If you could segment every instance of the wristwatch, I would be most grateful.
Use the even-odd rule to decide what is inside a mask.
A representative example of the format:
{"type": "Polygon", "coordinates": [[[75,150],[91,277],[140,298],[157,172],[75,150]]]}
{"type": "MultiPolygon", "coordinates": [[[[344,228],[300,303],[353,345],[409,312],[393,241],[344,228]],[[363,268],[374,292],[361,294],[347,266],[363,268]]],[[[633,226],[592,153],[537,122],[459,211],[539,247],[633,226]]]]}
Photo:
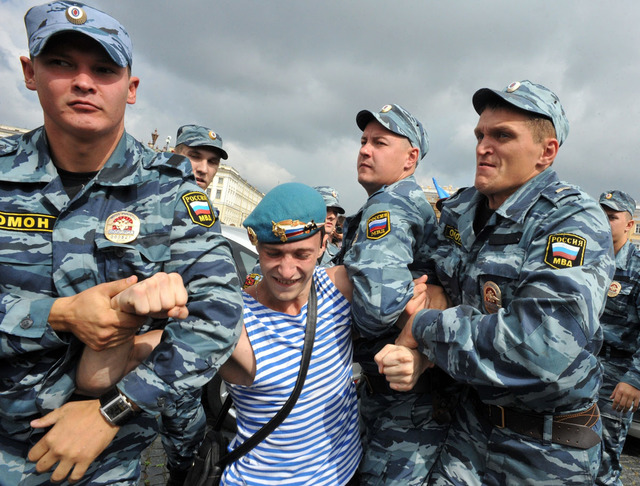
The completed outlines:
{"type": "Polygon", "coordinates": [[[115,387],[100,396],[100,411],[104,418],[111,424],[117,426],[122,426],[137,414],[128,398],[124,395],[115,387]]]}

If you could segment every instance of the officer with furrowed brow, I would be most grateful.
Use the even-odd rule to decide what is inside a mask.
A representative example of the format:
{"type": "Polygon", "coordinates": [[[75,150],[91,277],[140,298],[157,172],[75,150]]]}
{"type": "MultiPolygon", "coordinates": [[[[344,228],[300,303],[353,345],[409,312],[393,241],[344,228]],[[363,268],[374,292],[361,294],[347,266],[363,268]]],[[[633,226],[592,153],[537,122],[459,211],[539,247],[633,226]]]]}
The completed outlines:
{"type": "Polygon", "coordinates": [[[481,89],[473,95],[473,105],[480,116],[475,131],[477,141],[475,184],[444,201],[440,225],[442,230],[436,256],[437,275],[454,306],[445,310],[421,310],[404,328],[397,342],[418,349],[434,364],[466,387],[439,458],[428,477],[428,484],[548,484],[581,485],[594,482],[600,457],[602,424],[596,402],[602,374],[596,356],[603,340],[599,319],[614,270],[609,226],[598,203],[577,187],[560,181],[551,166],[568,133],[568,120],[557,96],[544,86],[524,81],[512,83],[503,90],[481,89]]]}

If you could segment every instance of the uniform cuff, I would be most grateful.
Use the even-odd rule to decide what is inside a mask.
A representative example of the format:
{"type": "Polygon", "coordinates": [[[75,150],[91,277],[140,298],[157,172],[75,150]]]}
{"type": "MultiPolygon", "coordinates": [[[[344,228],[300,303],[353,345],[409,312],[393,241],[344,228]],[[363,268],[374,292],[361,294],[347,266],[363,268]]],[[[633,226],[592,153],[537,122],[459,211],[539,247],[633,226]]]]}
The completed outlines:
{"type": "Polygon", "coordinates": [[[417,313],[412,326],[412,333],[414,338],[418,344],[418,350],[427,357],[430,361],[435,362],[434,342],[436,335],[438,319],[442,311],[431,309],[426,309],[417,313]]]}

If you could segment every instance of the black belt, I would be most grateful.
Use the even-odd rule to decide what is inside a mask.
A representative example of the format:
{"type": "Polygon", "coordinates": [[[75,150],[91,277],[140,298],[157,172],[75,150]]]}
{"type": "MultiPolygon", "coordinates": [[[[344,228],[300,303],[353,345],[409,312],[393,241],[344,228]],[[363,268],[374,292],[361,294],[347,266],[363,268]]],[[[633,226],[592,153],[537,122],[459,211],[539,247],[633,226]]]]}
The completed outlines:
{"type": "Polygon", "coordinates": [[[362,381],[367,388],[370,394],[385,394],[408,393],[426,393],[430,392],[430,382],[428,373],[423,373],[418,380],[414,388],[407,392],[403,392],[391,389],[388,382],[384,376],[379,374],[368,374],[362,373],[362,381]]]}
{"type": "MultiPolygon", "coordinates": [[[[583,449],[589,449],[601,442],[601,438],[591,427],[596,423],[600,416],[597,404],[593,404],[589,409],[577,413],[553,416],[552,433],[552,443],[583,449]]],[[[486,418],[494,426],[500,428],[506,428],[514,432],[539,440],[543,439],[545,415],[541,414],[521,412],[514,409],[493,405],[489,405],[482,402],[475,396],[474,401],[478,413],[486,418]]]]}
{"type": "Polygon", "coordinates": [[[603,344],[598,356],[603,357],[607,359],[612,358],[631,358],[634,353],[629,351],[620,350],[612,347],[606,344],[603,344]]]}

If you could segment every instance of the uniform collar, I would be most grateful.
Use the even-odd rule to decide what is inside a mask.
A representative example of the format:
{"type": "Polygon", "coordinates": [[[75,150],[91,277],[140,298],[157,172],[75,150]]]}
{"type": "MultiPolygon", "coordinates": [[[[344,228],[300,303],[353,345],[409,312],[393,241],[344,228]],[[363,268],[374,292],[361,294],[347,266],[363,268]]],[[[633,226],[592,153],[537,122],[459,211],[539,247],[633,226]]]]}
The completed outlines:
{"type": "Polygon", "coordinates": [[[547,168],[546,170],[529,180],[511,195],[507,199],[495,212],[500,216],[518,223],[522,223],[530,209],[536,204],[541,194],[541,190],[551,184],[559,181],[557,174],[553,169],[547,168]]]}
{"type": "Polygon", "coordinates": [[[405,182],[406,181],[411,181],[415,183],[417,183],[413,174],[412,174],[408,176],[388,185],[384,185],[378,190],[370,196],[367,198],[370,199],[379,194],[397,186],[398,185],[405,182]]]}
{"type": "Polygon", "coordinates": [[[627,241],[615,256],[615,260],[616,268],[623,270],[626,270],[629,264],[630,259],[631,259],[636,251],[635,245],[629,239],[627,241]]]}
{"type": "MultiPolygon", "coordinates": [[[[40,127],[15,139],[7,141],[4,150],[0,149],[0,155],[13,155],[11,165],[0,168],[0,180],[7,180],[31,183],[49,183],[57,177],[57,170],[51,159],[44,127],[40,127]]],[[[122,186],[135,185],[141,182],[142,164],[134,163],[143,157],[148,160],[153,157],[154,152],[143,146],[128,134],[124,132],[118,144],[106,163],[93,181],[108,186],[122,186]]]]}

